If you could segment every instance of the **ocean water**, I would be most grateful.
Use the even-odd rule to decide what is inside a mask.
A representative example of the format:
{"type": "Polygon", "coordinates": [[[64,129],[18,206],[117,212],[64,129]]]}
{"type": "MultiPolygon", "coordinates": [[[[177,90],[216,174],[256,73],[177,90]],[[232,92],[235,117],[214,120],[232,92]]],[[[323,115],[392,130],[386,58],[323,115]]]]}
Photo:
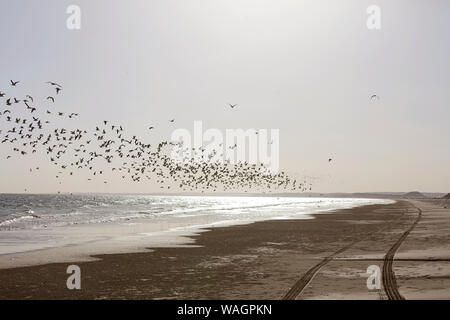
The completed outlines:
{"type": "Polygon", "coordinates": [[[312,218],[311,214],[338,209],[378,203],[390,203],[390,200],[372,199],[328,198],[260,197],[170,196],[140,195],[101,195],[97,194],[79,195],[44,195],[0,194],[0,255],[59,247],[73,246],[79,244],[92,244],[96,242],[113,243],[115,247],[120,248],[122,244],[128,248],[139,245],[132,242],[138,238],[141,244],[151,244],[153,238],[157,237],[159,243],[173,243],[173,235],[192,230],[209,227],[249,223],[255,221],[278,219],[305,219],[312,218]]]}

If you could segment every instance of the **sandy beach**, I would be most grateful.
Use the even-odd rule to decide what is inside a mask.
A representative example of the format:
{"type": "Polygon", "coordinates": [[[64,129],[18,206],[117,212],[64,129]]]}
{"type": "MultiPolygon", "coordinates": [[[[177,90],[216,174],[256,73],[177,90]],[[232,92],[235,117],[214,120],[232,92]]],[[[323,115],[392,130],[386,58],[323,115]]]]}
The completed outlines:
{"type": "Polygon", "coordinates": [[[245,225],[215,228],[191,237],[191,242],[187,247],[158,248],[142,253],[111,254],[96,256],[97,260],[75,263],[81,268],[82,290],[68,290],[66,286],[68,262],[0,270],[0,299],[395,299],[397,293],[399,298],[412,299],[450,299],[450,211],[447,201],[431,201],[400,200],[393,204],[364,206],[316,216],[310,220],[287,220],[263,221],[245,225]],[[371,265],[380,266],[382,288],[369,290],[366,284],[368,276],[367,269],[371,265]],[[390,264],[388,254],[391,250],[393,257],[390,264]]]}
{"type": "MultiPolygon", "coordinates": [[[[313,305],[311,314],[338,310],[316,305],[332,304],[342,308],[345,317],[361,314],[347,306],[349,300],[359,300],[359,307],[374,300],[384,314],[393,314],[383,304],[416,313],[401,300],[450,300],[450,106],[450,44],[450,0],[426,1],[269,1],[205,0],[181,1],[40,1],[5,1],[0,12],[0,38],[3,42],[0,64],[0,298],[12,311],[35,310],[21,305],[71,300],[70,304],[94,300],[140,300],[147,313],[178,318],[275,318],[302,317],[305,305],[313,305]]],[[[136,309],[119,307],[127,315],[136,309]]],[[[43,306],[45,316],[53,307],[43,306]]]]}

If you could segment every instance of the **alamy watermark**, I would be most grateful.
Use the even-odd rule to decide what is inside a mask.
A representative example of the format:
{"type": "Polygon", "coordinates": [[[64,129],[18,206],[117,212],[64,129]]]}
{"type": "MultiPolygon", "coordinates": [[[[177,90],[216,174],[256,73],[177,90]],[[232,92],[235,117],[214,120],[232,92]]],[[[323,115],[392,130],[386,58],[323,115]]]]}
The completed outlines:
{"type": "Polygon", "coordinates": [[[278,172],[279,168],[279,129],[226,129],[225,131],[215,128],[210,128],[203,131],[203,121],[194,121],[193,131],[182,128],[177,129],[172,132],[171,139],[175,145],[172,151],[171,156],[172,160],[181,163],[193,162],[202,163],[224,163],[235,164],[239,163],[258,164],[262,164],[265,168],[271,172],[278,172]]]}
{"type": "Polygon", "coordinates": [[[368,289],[371,290],[379,290],[381,287],[381,271],[379,266],[377,265],[371,265],[367,268],[365,276],[369,275],[368,276],[366,283],[368,289]]]}
{"type": "Polygon", "coordinates": [[[66,12],[69,16],[67,17],[66,24],[67,29],[72,30],[77,30],[81,29],[81,10],[79,6],[77,5],[69,5],[66,10],[66,12]]]}
{"type": "Polygon", "coordinates": [[[371,5],[366,9],[366,13],[368,14],[367,22],[366,20],[366,25],[369,30],[380,30],[381,28],[381,9],[379,6],[375,5],[371,5]]]}
{"type": "Polygon", "coordinates": [[[73,290],[75,289],[80,290],[81,288],[81,270],[79,266],[75,265],[69,265],[66,270],[66,273],[71,275],[67,278],[66,285],[69,290],[73,290]]]}

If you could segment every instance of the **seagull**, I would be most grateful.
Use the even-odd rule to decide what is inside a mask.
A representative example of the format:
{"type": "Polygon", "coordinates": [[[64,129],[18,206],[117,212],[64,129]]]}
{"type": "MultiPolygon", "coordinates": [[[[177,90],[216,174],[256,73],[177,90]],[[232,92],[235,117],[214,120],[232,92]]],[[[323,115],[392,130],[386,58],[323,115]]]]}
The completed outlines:
{"type": "Polygon", "coordinates": [[[378,95],[374,94],[370,96],[370,100],[377,98],[375,99],[379,100],[380,99],[378,95]]]}
{"type": "Polygon", "coordinates": [[[5,93],[0,92],[0,97],[4,97],[5,93]]]}
{"type": "MultiPolygon", "coordinates": [[[[49,133],[45,134],[41,131],[34,135],[37,130],[45,129],[44,124],[51,123],[42,119],[37,115],[31,119],[11,117],[5,113],[15,114],[9,110],[4,111],[5,121],[17,124],[0,138],[1,143],[15,143],[13,151],[24,156],[38,152],[40,147],[50,156],[49,160],[52,165],[56,165],[61,168],[56,177],[59,180],[64,179],[62,169],[70,176],[76,176],[76,169],[87,169],[93,175],[86,180],[93,181],[94,177],[105,176],[107,167],[99,171],[96,165],[97,160],[105,160],[109,164],[114,163],[114,159],[123,159],[121,166],[110,167],[112,171],[120,171],[122,179],[130,178],[135,182],[142,182],[143,178],[152,179],[153,172],[162,189],[173,189],[164,183],[173,181],[184,191],[214,192],[221,188],[225,191],[233,189],[263,187],[268,193],[277,189],[311,191],[311,183],[293,181],[284,171],[273,175],[267,173],[263,164],[257,166],[246,161],[235,164],[203,163],[189,162],[185,164],[174,163],[166,156],[164,148],[175,145],[167,141],[161,141],[155,149],[139,140],[137,136],[127,137],[126,132],[120,125],[113,125],[108,127],[109,121],[99,119],[99,125],[93,128],[93,138],[86,130],[76,129],[69,130],[62,128],[54,129],[49,133]],[[64,155],[72,157],[64,160],[64,155]],[[31,149],[20,150],[27,146],[31,149]],[[87,145],[97,149],[88,149],[87,145]]],[[[23,101],[32,115],[39,114],[30,102],[34,99],[28,95],[23,101]]],[[[75,117],[78,113],[52,111],[46,110],[47,115],[75,117]]],[[[48,82],[56,90],[57,94],[63,89],[56,83],[48,82]]],[[[8,105],[19,100],[6,97],[8,105]]],[[[204,158],[205,148],[198,148],[204,158]]],[[[235,108],[238,104],[229,104],[230,108],[235,108]]],[[[154,130],[155,126],[149,126],[147,130],[154,130]]],[[[54,97],[48,96],[48,100],[55,101],[54,97]]],[[[238,144],[234,144],[230,149],[236,149],[238,144]]],[[[174,123],[176,119],[169,119],[168,122],[174,123]]],[[[33,172],[40,168],[34,167],[33,172]]],[[[102,183],[109,184],[105,179],[102,183]]],[[[196,153],[197,148],[192,148],[196,153]]],[[[270,143],[274,142],[273,138],[270,143]]]]}
{"type": "Polygon", "coordinates": [[[332,160],[332,158],[330,158],[329,157],[328,162],[331,162],[332,160]]]}
{"type": "Polygon", "coordinates": [[[239,105],[237,104],[230,104],[229,102],[229,106],[232,108],[236,107],[237,106],[239,105]]]}
{"type": "Polygon", "coordinates": [[[15,82],[12,80],[10,80],[12,86],[16,86],[20,81],[15,81],[15,82]]]}
{"type": "Polygon", "coordinates": [[[53,86],[57,86],[60,87],[62,86],[54,82],[48,81],[47,83],[53,86]]]}

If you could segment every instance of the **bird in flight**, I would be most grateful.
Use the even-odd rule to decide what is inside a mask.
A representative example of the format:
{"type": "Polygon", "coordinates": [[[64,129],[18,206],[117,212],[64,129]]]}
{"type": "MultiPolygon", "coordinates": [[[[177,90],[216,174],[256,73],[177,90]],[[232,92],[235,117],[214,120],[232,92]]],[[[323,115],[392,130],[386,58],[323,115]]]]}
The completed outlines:
{"type": "MultiPolygon", "coordinates": [[[[93,181],[95,176],[104,176],[105,171],[99,171],[95,161],[104,159],[109,165],[119,160],[118,166],[111,167],[111,171],[121,171],[121,176],[123,180],[128,175],[135,182],[141,182],[141,178],[150,179],[152,173],[157,178],[157,182],[161,184],[176,181],[180,189],[190,191],[216,191],[219,187],[225,191],[240,188],[264,187],[268,190],[278,188],[307,191],[306,181],[299,183],[292,181],[286,173],[282,172],[275,175],[267,175],[262,163],[260,167],[246,162],[234,165],[227,163],[223,165],[218,163],[196,163],[193,158],[187,164],[181,164],[170,161],[164,149],[176,145],[168,141],[161,141],[155,149],[149,144],[145,144],[135,136],[129,137],[120,125],[109,125],[110,121],[100,120],[92,137],[88,131],[75,128],[70,130],[63,128],[46,128],[50,121],[40,118],[40,114],[45,112],[50,117],[64,117],[72,118],[79,115],[70,111],[61,112],[54,110],[44,110],[40,113],[39,108],[33,107],[33,95],[27,95],[25,99],[19,100],[13,97],[5,97],[6,105],[10,106],[14,103],[23,102],[30,120],[24,113],[14,114],[17,108],[0,112],[0,120],[9,125],[15,123],[15,127],[0,131],[0,143],[14,143],[12,151],[21,156],[27,156],[38,152],[40,148],[48,154],[50,163],[61,168],[56,177],[59,181],[64,173],[68,176],[76,176],[74,169],[86,169],[94,176],[88,177],[87,181],[93,181]]],[[[48,82],[49,86],[59,92],[63,89],[58,83],[48,82]]],[[[198,148],[202,156],[208,156],[203,148],[198,148]]],[[[55,96],[48,96],[47,100],[56,101],[55,96]]],[[[238,148],[236,143],[232,146],[226,146],[231,149],[238,148]]],[[[171,186],[161,185],[161,188],[171,189],[171,186]]],[[[235,108],[238,104],[229,104],[230,108],[235,108]]],[[[173,124],[176,118],[167,120],[173,124]]],[[[147,130],[155,130],[152,124],[147,130]]],[[[39,170],[36,166],[31,172],[39,170]]],[[[9,160],[13,155],[6,155],[9,160]]],[[[196,148],[191,149],[197,153],[196,148]]],[[[271,139],[270,144],[275,141],[271,139]]],[[[104,180],[105,184],[110,182],[104,180]]]]}
{"type": "Polygon", "coordinates": [[[239,105],[237,104],[233,104],[229,103],[229,106],[232,108],[234,108],[239,105]]]}
{"type": "Polygon", "coordinates": [[[370,96],[370,100],[376,99],[379,100],[380,99],[378,95],[374,94],[370,96]]]}
{"type": "Polygon", "coordinates": [[[329,157],[328,162],[331,162],[332,160],[332,158],[330,158],[329,157]]]}
{"type": "Polygon", "coordinates": [[[47,83],[53,86],[57,86],[60,87],[62,86],[54,82],[48,81],[47,83]]]}
{"type": "Polygon", "coordinates": [[[12,86],[16,86],[20,81],[15,81],[15,82],[12,80],[10,80],[12,86]]]}

